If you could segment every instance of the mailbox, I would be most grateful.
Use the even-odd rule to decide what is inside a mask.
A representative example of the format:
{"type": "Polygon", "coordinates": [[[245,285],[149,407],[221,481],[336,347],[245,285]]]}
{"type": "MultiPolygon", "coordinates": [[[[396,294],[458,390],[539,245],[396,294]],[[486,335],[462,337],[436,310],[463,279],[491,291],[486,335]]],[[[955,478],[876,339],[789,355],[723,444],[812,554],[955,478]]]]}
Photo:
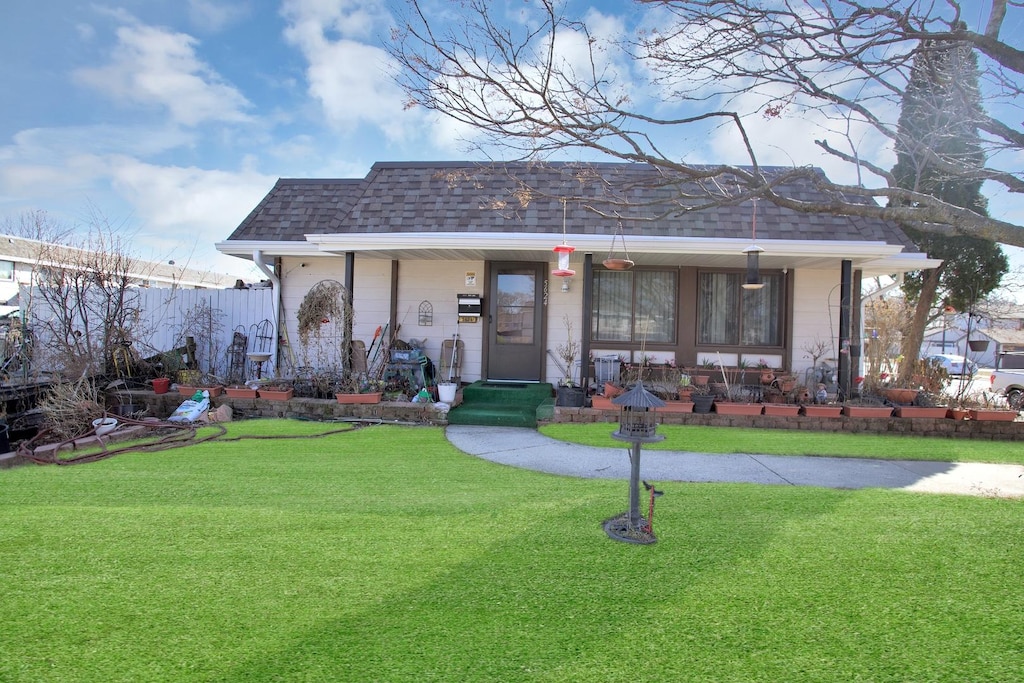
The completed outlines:
{"type": "Polygon", "coordinates": [[[458,294],[458,314],[460,318],[479,318],[482,314],[481,297],[477,294],[458,294]]]}

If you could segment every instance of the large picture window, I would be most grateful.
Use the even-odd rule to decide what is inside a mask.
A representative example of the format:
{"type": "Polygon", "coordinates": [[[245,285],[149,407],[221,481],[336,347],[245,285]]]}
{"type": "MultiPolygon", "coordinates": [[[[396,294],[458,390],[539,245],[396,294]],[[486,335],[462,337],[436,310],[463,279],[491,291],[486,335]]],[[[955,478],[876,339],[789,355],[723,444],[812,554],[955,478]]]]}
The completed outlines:
{"type": "Polygon", "coordinates": [[[697,343],[708,345],[749,346],[782,346],[782,276],[778,274],[762,274],[761,279],[765,286],[759,289],[742,289],[743,273],[730,273],[703,272],[699,274],[697,343]]]}
{"type": "Polygon", "coordinates": [[[595,274],[593,332],[594,341],[640,343],[675,343],[678,282],[677,272],[648,270],[614,271],[597,270],[595,274]]]}

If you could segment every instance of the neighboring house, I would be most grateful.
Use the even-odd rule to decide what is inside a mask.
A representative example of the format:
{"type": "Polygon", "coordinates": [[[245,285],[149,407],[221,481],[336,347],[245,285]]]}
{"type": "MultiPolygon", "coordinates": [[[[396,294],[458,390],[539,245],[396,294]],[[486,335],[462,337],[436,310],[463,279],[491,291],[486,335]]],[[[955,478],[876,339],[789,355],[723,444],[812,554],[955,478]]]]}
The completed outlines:
{"type": "Polygon", "coordinates": [[[921,355],[944,353],[961,356],[965,353],[982,368],[1017,368],[1024,366],[1024,307],[1004,304],[986,308],[984,314],[975,314],[971,318],[970,341],[989,341],[987,349],[975,351],[967,343],[967,316],[961,312],[944,320],[944,327],[929,329],[924,338],[921,355]],[[1017,359],[1005,360],[1005,355],[1015,355],[1017,359]]]}
{"type": "MultiPolygon", "coordinates": [[[[70,263],[82,263],[89,255],[85,250],[8,235],[0,235],[0,311],[0,315],[7,315],[18,310],[19,287],[39,284],[41,272],[47,268],[53,268],[70,263]]],[[[141,287],[221,288],[232,286],[236,280],[227,276],[180,267],[170,263],[157,263],[134,259],[133,276],[141,287]]]]}
{"type": "MultiPolygon", "coordinates": [[[[710,181],[703,186],[640,164],[377,162],[364,179],[281,179],[217,250],[255,261],[275,283],[288,351],[295,363],[296,314],[306,292],[319,281],[334,279],[352,287],[355,338],[370,343],[378,326],[400,327],[399,339],[426,339],[426,353],[437,361],[444,341],[458,334],[466,348],[461,380],[558,381],[563,375],[555,350],[567,340],[567,321],[585,353],[598,358],[611,354],[694,365],[702,361],[755,364],[761,361],[802,374],[811,363],[810,348],[823,341],[832,351],[829,357],[859,359],[860,279],[935,267],[896,225],[873,219],[797,213],[763,201],[696,209],[721,190],[710,181]],[[745,289],[747,253],[753,240],[760,248],[759,289],[745,289]],[[459,320],[459,297],[464,294],[480,296],[482,316],[459,320]],[[558,277],[557,245],[575,246],[570,258],[571,277],[558,277]],[[602,264],[609,256],[624,257],[636,262],[630,270],[610,270],[602,264]]],[[[828,200],[810,181],[776,186],[778,193],[807,201],[828,200]]],[[[772,178],[786,169],[760,169],[772,178]]]]}

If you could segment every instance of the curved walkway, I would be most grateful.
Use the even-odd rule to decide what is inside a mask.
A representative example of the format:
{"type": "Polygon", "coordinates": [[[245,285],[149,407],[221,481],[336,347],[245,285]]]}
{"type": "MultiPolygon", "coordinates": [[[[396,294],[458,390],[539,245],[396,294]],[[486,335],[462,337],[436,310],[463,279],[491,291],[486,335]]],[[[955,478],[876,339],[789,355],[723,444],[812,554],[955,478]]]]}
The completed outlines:
{"type": "MultiPolygon", "coordinates": [[[[643,477],[651,481],[726,482],[825,487],[838,489],[885,488],[924,492],[1014,498],[1024,497],[1024,466],[1013,465],[820,457],[780,456],[752,454],[717,454],[644,450],[641,463],[643,477]]],[[[592,447],[558,441],[529,428],[448,425],[446,432],[448,440],[461,451],[497,463],[554,474],[587,478],[629,479],[628,444],[618,448],[592,447]]]]}

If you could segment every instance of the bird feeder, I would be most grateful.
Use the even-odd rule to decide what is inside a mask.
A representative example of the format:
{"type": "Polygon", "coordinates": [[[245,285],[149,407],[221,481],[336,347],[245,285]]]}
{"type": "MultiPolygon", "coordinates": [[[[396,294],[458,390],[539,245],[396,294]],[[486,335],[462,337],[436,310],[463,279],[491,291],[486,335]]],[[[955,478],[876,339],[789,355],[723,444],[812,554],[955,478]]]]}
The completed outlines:
{"type": "Polygon", "coordinates": [[[552,275],[560,277],[571,277],[575,275],[575,271],[569,268],[569,263],[570,255],[575,251],[575,247],[564,243],[554,247],[553,251],[558,254],[558,267],[552,271],[552,275]]]}
{"type": "Polygon", "coordinates": [[[618,430],[612,434],[613,438],[634,443],[638,449],[640,443],[651,443],[663,440],[663,436],[656,434],[657,423],[655,409],[666,405],[662,399],[645,389],[642,382],[636,382],[630,390],[612,399],[613,405],[617,405],[620,409],[618,430]]]}
{"type": "Polygon", "coordinates": [[[747,270],[745,280],[741,287],[747,290],[754,290],[761,289],[764,285],[760,278],[759,267],[759,255],[765,250],[756,244],[756,210],[757,204],[755,199],[753,203],[752,218],[752,239],[753,243],[744,249],[742,253],[746,254],[747,265],[747,270]]]}
{"type": "Polygon", "coordinates": [[[645,389],[642,382],[638,381],[630,390],[612,399],[613,405],[619,406],[619,428],[612,435],[615,439],[631,443],[630,460],[629,509],[623,516],[605,522],[605,531],[612,539],[632,542],[653,543],[656,539],[640,515],[640,496],[639,492],[641,444],[662,441],[664,436],[656,434],[656,408],[665,406],[665,402],[655,395],[645,389]]]}
{"type": "Polygon", "coordinates": [[[765,284],[760,280],[759,267],[759,254],[765,250],[755,244],[751,244],[741,252],[747,255],[747,269],[745,282],[741,285],[743,289],[754,290],[762,288],[765,284]]]}

